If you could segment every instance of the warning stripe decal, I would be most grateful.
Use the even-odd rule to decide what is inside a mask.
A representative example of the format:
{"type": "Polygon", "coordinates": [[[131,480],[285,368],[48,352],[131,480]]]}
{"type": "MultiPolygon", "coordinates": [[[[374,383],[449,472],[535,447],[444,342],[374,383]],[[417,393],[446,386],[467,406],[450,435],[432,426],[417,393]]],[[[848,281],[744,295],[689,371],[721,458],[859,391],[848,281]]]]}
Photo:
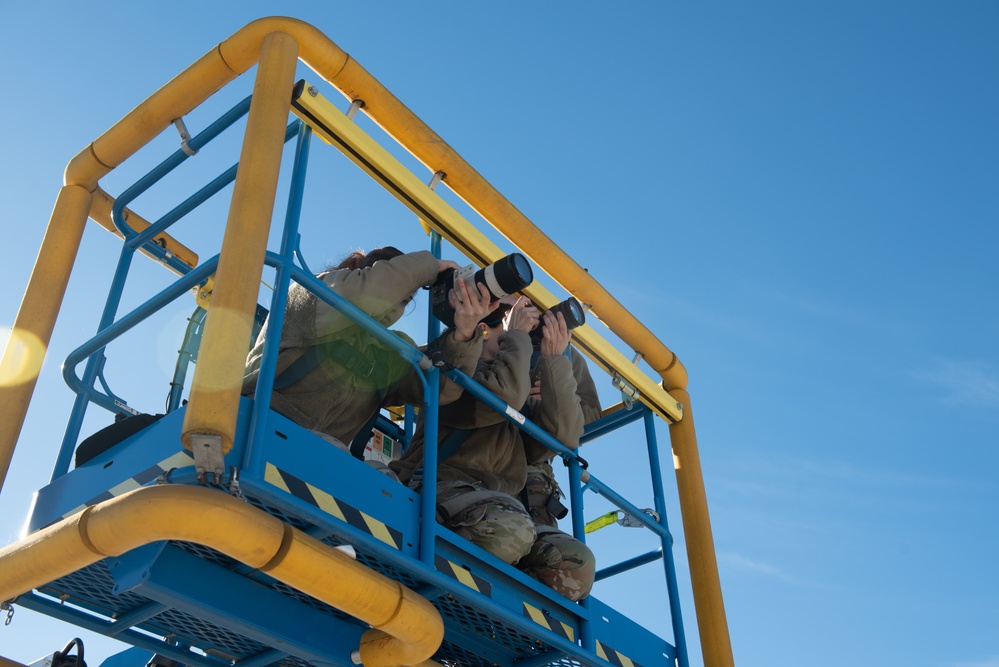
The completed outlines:
{"type": "Polygon", "coordinates": [[[265,481],[314,506],[356,528],[397,549],[401,549],[402,539],[401,532],[362,512],[322,490],[267,462],[264,477],[265,481]]]}
{"type": "Polygon", "coordinates": [[[464,585],[485,595],[491,597],[491,583],[475,575],[463,567],[454,563],[439,555],[435,555],[435,566],[437,570],[446,575],[457,580],[464,585]]]}
{"type": "Polygon", "coordinates": [[[535,607],[524,602],[524,615],[527,616],[537,624],[555,633],[571,642],[575,643],[574,630],[571,626],[551,616],[549,612],[535,607]]]}
{"type": "Polygon", "coordinates": [[[121,495],[143,486],[159,477],[172,469],[194,465],[193,457],[185,451],[181,451],[121,482],[109,490],[101,493],[82,504],[63,514],[60,518],[66,518],[75,514],[88,507],[121,495]]]}
{"type": "Polygon", "coordinates": [[[643,667],[638,663],[633,661],[626,656],[618,652],[609,646],[596,640],[596,652],[598,656],[616,667],[643,667]]]}

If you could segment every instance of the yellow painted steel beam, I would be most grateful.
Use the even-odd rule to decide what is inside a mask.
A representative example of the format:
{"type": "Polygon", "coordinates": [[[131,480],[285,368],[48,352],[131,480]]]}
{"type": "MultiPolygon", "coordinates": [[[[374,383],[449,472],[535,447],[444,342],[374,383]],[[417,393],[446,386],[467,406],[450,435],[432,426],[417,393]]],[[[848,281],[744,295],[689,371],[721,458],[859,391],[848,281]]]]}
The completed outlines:
{"type": "Polygon", "coordinates": [[[448,186],[572,295],[591,307],[593,313],[643,358],[662,378],[664,389],[685,388],[687,384],[686,370],[674,354],[582,268],[507,200],[440,137],[360,65],[313,27],[293,19],[272,17],[252,22],[220,45],[219,50],[234,69],[243,71],[251,65],[258,40],[270,30],[281,30],[293,35],[299,40],[302,60],[349,99],[363,99],[365,113],[433,172],[445,172],[448,186]]]}
{"type": "MultiPolygon", "coordinates": [[[[384,148],[311,86],[305,84],[296,89],[291,109],[322,138],[336,148],[415,213],[420,220],[427,224],[481,266],[494,262],[506,254],[384,148]]],[[[663,418],[670,422],[682,419],[682,410],[676,400],[587,324],[573,330],[574,344],[607,372],[618,373],[638,389],[641,400],[663,418]]],[[[536,282],[523,291],[537,304],[543,307],[554,306],[559,300],[540,283],[536,282]]]]}
{"type": "Polygon", "coordinates": [[[734,661],[721,587],[699,455],[689,394],[684,390],[676,390],[672,393],[685,405],[685,415],[682,421],[669,426],[679,498],[698,626],[705,667],[733,667],[734,661]]]}
{"type": "MultiPolygon", "coordinates": [[[[112,208],[115,202],[114,198],[98,186],[93,192],[93,201],[89,214],[90,218],[115,235],[119,238],[124,238],[120,232],[114,224],[112,218],[112,208]]],[[[164,232],[155,237],[154,241],[171,254],[190,268],[195,268],[198,264],[198,255],[168,234],[164,232]]],[[[126,207],[122,213],[126,221],[134,229],[140,233],[152,224],[126,207]]],[[[150,258],[154,257],[144,250],[139,250],[150,258]]]]}
{"type": "Polygon", "coordinates": [[[275,31],[264,39],[230,208],[212,294],[212,304],[207,317],[182,432],[182,443],[190,450],[192,435],[221,436],[222,453],[228,453],[233,443],[246,354],[249,347],[271,219],[275,200],[288,114],[289,93],[293,85],[298,56],[298,43],[289,35],[275,31]]]}
{"type": "Polygon", "coordinates": [[[2,487],[55,324],[81,240],[92,198],[90,192],[80,187],[67,185],[60,190],[38,255],[0,364],[0,403],[6,415],[0,421],[0,489],[2,487]]]}
{"type": "MultiPolygon", "coordinates": [[[[663,388],[686,387],[686,371],[667,348],[523,215],[508,202],[437,135],[376,80],[327,37],[307,23],[284,17],[269,17],[252,22],[229,37],[145,100],[70,161],[65,172],[66,185],[78,185],[91,194],[98,188],[98,181],[169,126],[174,119],[184,116],[228,82],[257,63],[265,37],[273,33],[289,34],[297,43],[301,60],[350,99],[364,99],[366,113],[432,170],[446,172],[449,187],[505,235],[540,267],[583,303],[652,366],[663,378],[663,388]]],[[[0,465],[8,447],[12,450],[23,421],[26,401],[20,415],[7,422],[15,427],[0,430],[0,465]]],[[[68,280],[68,272],[55,271],[49,281],[60,300],[68,280]]],[[[38,340],[44,350],[48,345],[57,308],[49,312],[54,320],[41,328],[49,332],[38,340]]],[[[203,415],[213,429],[226,420],[216,415],[203,415]]],[[[60,220],[52,218],[47,235],[62,235],[64,231],[52,226],[60,220]]],[[[227,397],[235,390],[227,385],[222,391],[227,397]]],[[[235,376],[235,368],[222,373],[226,376],[235,376]]],[[[24,395],[30,400],[33,382],[24,395]]],[[[234,316],[241,322],[244,317],[241,310],[234,316]]],[[[235,330],[242,335],[241,324],[235,330]]],[[[216,380],[227,383],[228,377],[216,380]]]]}
{"type": "Polygon", "coordinates": [[[360,649],[364,667],[389,667],[418,664],[432,657],[444,637],[444,624],[434,605],[413,591],[353,560],[348,555],[221,491],[183,485],[159,485],[140,488],[99,504],[0,549],[0,599],[9,599],[79,570],[106,557],[115,557],[143,545],[162,540],[177,540],[208,546],[372,626],[362,637],[360,649]]]}

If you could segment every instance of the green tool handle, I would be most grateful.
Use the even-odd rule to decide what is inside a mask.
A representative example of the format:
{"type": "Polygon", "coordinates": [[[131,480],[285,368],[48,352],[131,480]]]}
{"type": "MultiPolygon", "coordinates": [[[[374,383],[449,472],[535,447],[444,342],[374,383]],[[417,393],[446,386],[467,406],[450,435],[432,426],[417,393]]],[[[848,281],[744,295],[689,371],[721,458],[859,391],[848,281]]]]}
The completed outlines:
{"type": "Polygon", "coordinates": [[[584,529],[585,533],[591,533],[599,529],[617,522],[618,520],[618,511],[614,510],[604,515],[602,515],[586,523],[584,529]]]}

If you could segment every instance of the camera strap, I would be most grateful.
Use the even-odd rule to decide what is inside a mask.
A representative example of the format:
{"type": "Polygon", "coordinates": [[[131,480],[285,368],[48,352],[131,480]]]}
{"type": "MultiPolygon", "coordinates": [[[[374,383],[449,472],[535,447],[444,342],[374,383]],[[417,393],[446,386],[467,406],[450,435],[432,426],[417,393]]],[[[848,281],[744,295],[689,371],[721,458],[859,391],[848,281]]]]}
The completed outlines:
{"type": "Polygon", "coordinates": [[[379,373],[388,376],[388,365],[392,351],[379,348],[369,348],[367,353],[362,353],[345,340],[335,340],[327,343],[310,346],[301,356],[275,377],[273,389],[284,389],[298,382],[318,367],[324,359],[330,359],[354,374],[363,378],[371,378],[379,373]]]}

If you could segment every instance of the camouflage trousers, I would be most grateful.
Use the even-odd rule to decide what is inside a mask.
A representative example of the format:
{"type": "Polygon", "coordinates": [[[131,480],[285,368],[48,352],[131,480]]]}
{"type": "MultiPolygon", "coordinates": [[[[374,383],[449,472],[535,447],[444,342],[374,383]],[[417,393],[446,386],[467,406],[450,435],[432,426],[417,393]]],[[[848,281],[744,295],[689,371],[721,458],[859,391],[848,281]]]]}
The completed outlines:
{"type": "Polygon", "coordinates": [[[576,601],[588,596],[594,582],[595,557],[585,544],[554,527],[543,525],[535,526],[521,503],[511,496],[464,482],[451,481],[438,484],[438,522],[504,561],[515,565],[525,573],[569,599],[576,601]]]}
{"type": "Polygon", "coordinates": [[[584,543],[557,529],[558,519],[563,518],[568,510],[560,501],[565,497],[556,480],[550,462],[528,465],[526,486],[521,495],[536,526],[536,540],[530,552],[517,566],[522,570],[574,602],[588,596],[594,582],[595,568],[595,558],[592,552],[584,543]]]}
{"type": "Polygon", "coordinates": [[[461,481],[439,482],[437,489],[437,521],[454,532],[507,563],[514,564],[530,552],[535,537],[534,524],[521,503],[510,495],[461,481]]]}
{"type": "Polygon", "coordinates": [[[532,577],[572,601],[580,600],[588,595],[594,582],[595,568],[595,558],[592,552],[584,543],[565,533],[549,526],[536,526],[537,537],[528,554],[516,566],[532,577]]]}
{"type": "Polygon", "coordinates": [[[528,465],[526,483],[520,497],[536,525],[557,527],[558,520],[565,517],[568,510],[561,502],[564,497],[556,479],[550,462],[545,461],[540,463],[528,465]]]}

